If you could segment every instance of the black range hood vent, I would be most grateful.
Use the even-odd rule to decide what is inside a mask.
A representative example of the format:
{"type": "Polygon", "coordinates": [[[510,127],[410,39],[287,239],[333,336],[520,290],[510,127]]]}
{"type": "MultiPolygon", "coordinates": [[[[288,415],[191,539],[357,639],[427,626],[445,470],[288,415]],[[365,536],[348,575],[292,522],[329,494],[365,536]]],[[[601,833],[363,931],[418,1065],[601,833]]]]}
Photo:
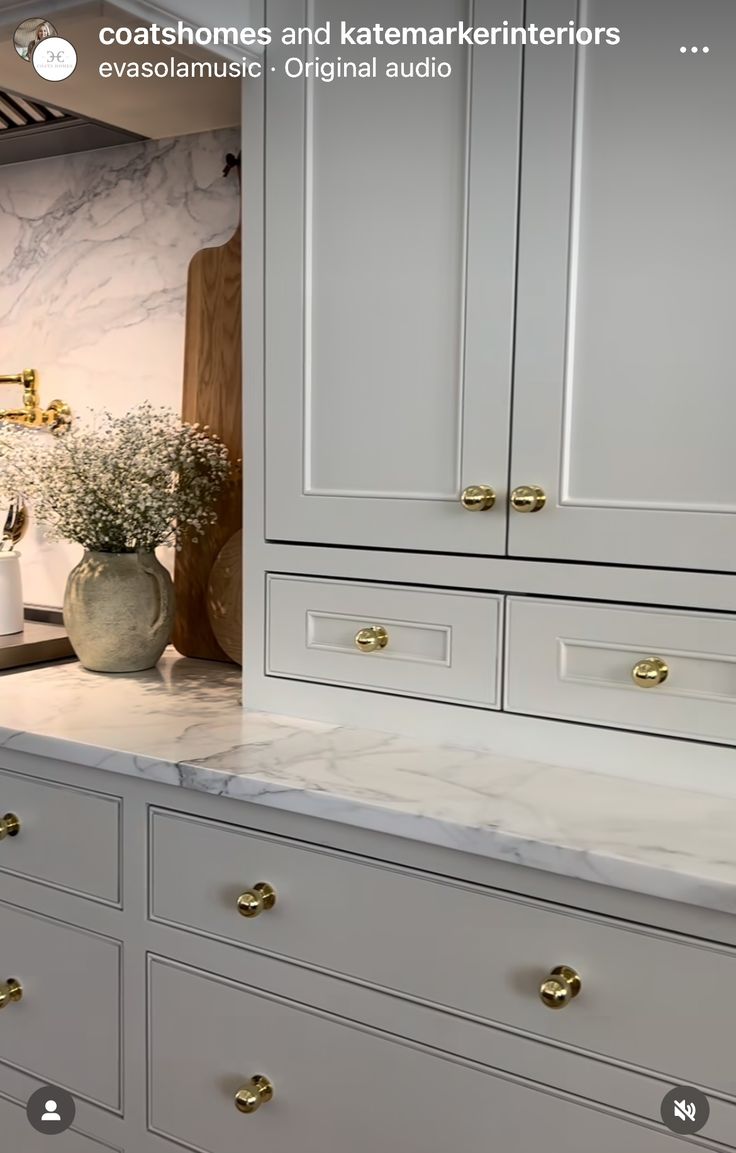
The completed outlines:
{"type": "Polygon", "coordinates": [[[124,144],[144,138],[111,126],[80,117],[74,113],[51,106],[32,98],[0,89],[0,165],[10,164],[124,144]]]}
{"type": "Polygon", "coordinates": [[[29,99],[0,90],[0,132],[11,132],[39,124],[57,123],[61,120],[75,119],[71,114],[29,99]]]}

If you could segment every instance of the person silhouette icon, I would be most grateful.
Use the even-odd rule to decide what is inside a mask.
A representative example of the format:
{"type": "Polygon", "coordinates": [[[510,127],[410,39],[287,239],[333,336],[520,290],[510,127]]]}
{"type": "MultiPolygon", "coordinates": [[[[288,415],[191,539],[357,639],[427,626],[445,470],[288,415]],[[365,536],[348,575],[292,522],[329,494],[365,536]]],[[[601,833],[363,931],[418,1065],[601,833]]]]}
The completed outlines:
{"type": "MultiPolygon", "coordinates": [[[[29,1124],[38,1132],[46,1135],[63,1133],[73,1125],[76,1113],[74,1098],[62,1087],[50,1084],[45,1084],[36,1089],[30,1096],[26,1105],[26,1114],[29,1124]]],[[[0,1138],[0,1147],[4,1148],[0,1138]]]]}

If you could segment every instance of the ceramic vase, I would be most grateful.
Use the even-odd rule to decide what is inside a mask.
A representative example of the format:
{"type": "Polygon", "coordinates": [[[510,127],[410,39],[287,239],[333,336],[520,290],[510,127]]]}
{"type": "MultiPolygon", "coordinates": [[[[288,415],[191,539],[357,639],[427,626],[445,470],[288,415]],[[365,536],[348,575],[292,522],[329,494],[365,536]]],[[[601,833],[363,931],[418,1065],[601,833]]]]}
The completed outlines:
{"type": "Polygon", "coordinates": [[[0,636],[14,634],[22,632],[24,627],[24,618],[23,597],[20,566],[20,555],[14,551],[0,552],[0,636]]]}
{"type": "Polygon", "coordinates": [[[172,578],[153,553],[107,553],[88,551],[69,575],[64,598],[64,622],[72,645],[82,665],[93,671],[113,673],[134,672],[154,667],[170,640],[174,614],[174,592],[172,578]]]}

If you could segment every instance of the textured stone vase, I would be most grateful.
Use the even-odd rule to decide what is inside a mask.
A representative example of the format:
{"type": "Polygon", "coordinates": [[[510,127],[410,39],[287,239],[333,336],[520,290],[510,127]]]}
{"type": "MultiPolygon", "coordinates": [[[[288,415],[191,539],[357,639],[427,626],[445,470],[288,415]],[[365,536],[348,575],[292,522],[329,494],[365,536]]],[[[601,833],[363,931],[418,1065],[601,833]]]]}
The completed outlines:
{"type": "Polygon", "coordinates": [[[132,553],[126,554],[87,552],[69,576],[64,599],[64,622],[72,645],[81,663],[90,670],[114,673],[131,672],[151,668],[157,663],[170,639],[174,613],[174,592],[171,576],[152,553],[132,553]]]}

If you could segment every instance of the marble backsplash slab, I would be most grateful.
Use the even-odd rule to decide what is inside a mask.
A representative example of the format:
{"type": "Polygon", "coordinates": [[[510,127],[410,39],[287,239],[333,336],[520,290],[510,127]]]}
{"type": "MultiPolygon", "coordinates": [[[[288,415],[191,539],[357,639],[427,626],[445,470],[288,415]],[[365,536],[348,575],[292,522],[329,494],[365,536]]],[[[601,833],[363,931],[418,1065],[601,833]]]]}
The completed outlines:
{"type": "MultiPolygon", "coordinates": [[[[180,409],[181,398],[187,265],[197,249],[224,243],[234,232],[239,216],[238,180],[221,178],[225,154],[240,149],[238,128],[159,141],[153,141],[0,168],[0,372],[13,373],[27,366],[38,369],[42,405],[57,396],[70,403],[78,420],[103,407],[119,414],[146,399],[180,409]]],[[[33,520],[21,546],[25,602],[55,607],[61,606],[66,576],[81,554],[77,546],[47,543],[33,520]]],[[[0,387],[0,408],[19,403],[19,389],[0,387]]]]}

